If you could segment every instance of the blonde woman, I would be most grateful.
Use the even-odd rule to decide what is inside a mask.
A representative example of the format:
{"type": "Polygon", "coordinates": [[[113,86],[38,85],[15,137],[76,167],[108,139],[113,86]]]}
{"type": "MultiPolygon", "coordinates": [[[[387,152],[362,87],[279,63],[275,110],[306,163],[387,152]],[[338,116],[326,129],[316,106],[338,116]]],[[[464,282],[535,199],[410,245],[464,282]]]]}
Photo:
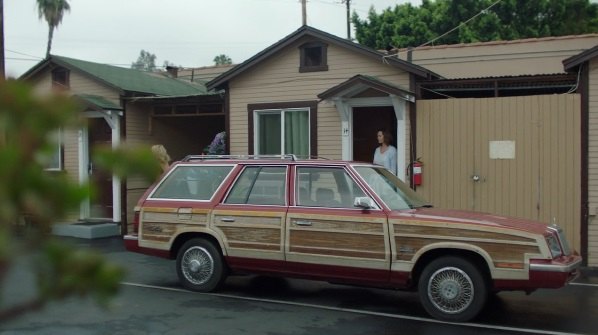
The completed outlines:
{"type": "Polygon", "coordinates": [[[157,159],[161,167],[163,172],[167,171],[169,167],[171,159],[166,150],[164,146],[157,144],[159,145],[154,145],[150,148],[157,159]]]}

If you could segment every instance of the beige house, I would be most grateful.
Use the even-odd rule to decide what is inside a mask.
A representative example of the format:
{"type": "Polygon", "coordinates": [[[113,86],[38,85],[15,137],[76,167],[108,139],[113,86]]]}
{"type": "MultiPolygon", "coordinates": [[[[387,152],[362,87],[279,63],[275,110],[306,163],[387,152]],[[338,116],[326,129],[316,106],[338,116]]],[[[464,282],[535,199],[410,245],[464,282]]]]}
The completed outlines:
{"type": "Polygon", "coordinates": [[[20,78],[32,84],[37,93],[44,94],[58,90],[71,96],[81,103],[81,115],[85,124],[79,129],[61,129],[55,162],[49,169],[65,171],[77,181],[88,181],[96,187],[98,196],[82,204],[79,213],[74,214],[72,220],[110,222],[121,226],[121,231],[126,231],[126,222],[131,220],[134,205],[150,184],[138,178],[123,180],[97,169],[94,164],[93,151],[97,144],[117,146],[121,143],[150,146],[154,144],[163,144],[172,158],[177,160],[191,153],[200,153],[216,134],[225,128],[223,101],[220,92],[208,92],[201,81],[180,80],[171,73],[152,73],[52,55],[29,70],[20,78]]]}
{"type": "Polygon", "coordinates": [[[386,59],[383,54],[357,44],[304,25],[295,32],[246,61],[211,81],[207,85],[209,89],[224,90],[231,154],[293,154],[306,157],[318,156],[338,159],[371,161],[377,144],[376,135],[378,129],[385,128],[396,135],[394,144],[397,148],[399,178],[406,179],[405,171],[410,155],[410,112],[415,100],[414,90],[416,79],[427,80],[440,77],[433,72],[399,59],[392,58],[386,59]]]}

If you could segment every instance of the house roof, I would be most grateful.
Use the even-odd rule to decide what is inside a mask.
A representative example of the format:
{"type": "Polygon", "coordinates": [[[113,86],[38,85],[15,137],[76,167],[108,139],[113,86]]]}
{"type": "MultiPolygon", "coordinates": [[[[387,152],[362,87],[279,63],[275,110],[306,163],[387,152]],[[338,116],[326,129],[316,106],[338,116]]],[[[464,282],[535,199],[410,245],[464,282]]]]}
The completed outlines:
{"type": "Polygon", "coordinates": [[[95,95],[83,94],[77,94],[72,96],[77,100],[84,104],[84,105],[93,109],[102,110],[122,110],[123,108],[117,104],[103,97],[95,95]]]}
{"type": "Polygon", "coordinates": [[[217,77],[211,81],[207,83],[207,89],[221,88],[227,82],[248,70],[257,64],[268,58],[302,38],[307,36],[321,40],[353,51],[379,61],[383,60],[388,64],[399,69],[427,79],[437,78],[441,78],[441,76],[420,66],[392,57],[385,58],[386,55],[375,50],[311,27],[307,26],[302,27],[249,59],[217,77]]]}
{"type": "Polygon", "coordinates": [[[598,56],[598,45],[581,53],[563,60],[563,64],[566,72],[572,70],[581,64],[590,60],[598,56]]]}
{"type": "Polygon", "coordinates": [[[358,94],[367,89],[372,88],[390,94],[399,95],[401,96],[406,94],[413,95],[413,93],[407,90],[405,90],[396,85],[384,81],[372,76],[361,75],[357,75],[333,87],[318,95],[318,98],[323,99],[327,99],[332,97],[358,94]]]}
{"type": "Polygon", "coordinates": [[[21,76],[21,80],[30,78],[52,64],[64,67],[70,70],[79,72],[93,79],[101,82],[113,88],[122,92],[132,92],[164,96],[178,96],[201,95],[209,94],[206,88],[202,83],[193,83],[169,77],[165,74],[158,74],[104,64],[97,63],[70,58],[61,56],[52,55],[42,61],[21,76]]]}

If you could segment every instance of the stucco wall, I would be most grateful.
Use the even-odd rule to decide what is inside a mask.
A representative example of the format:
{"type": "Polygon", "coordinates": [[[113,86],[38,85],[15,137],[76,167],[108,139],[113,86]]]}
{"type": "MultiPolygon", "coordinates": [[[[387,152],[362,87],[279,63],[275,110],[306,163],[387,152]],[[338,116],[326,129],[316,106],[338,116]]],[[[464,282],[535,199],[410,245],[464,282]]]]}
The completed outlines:
{"type": "MultiPolygon", "coordinates": [[[[317,95],[337,85],[358,74],[374,76],[409,90],[409,75],[383,62],[382,58],[378,61],[334,45],[328,45],[328,71],[304,73],[299,72],[300,55],[299,46],[308,41],[304,39],[282,50],[278,53],[230,82],[230,148],[231,154],[246,154],[248,150],[248,104],[299,101],[309,101],[318,100],[317,95]]],[[[341,159],[341,122],[340,117],[333,103],[324,101],[318,104],[317,134],[318,138],[318,156],[334,159],[341,159]]]]}

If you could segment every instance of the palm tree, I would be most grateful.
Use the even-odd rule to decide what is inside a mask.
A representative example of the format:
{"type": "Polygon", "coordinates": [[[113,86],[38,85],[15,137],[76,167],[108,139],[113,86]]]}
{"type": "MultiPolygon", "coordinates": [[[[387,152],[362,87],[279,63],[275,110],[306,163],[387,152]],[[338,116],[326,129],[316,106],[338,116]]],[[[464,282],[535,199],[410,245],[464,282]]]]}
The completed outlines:
{"type": "Polygon", "coordinates": [[[70,6],[66,0],[37,0],[38,13],[41,20],[42,16],[48,24],[49,29],[47,50],[46,54],[46,58],[49,58],[52,42],[54,29],[56,29],[61,22],[63,18],[64,12],[70,10],[70,6]]]}

